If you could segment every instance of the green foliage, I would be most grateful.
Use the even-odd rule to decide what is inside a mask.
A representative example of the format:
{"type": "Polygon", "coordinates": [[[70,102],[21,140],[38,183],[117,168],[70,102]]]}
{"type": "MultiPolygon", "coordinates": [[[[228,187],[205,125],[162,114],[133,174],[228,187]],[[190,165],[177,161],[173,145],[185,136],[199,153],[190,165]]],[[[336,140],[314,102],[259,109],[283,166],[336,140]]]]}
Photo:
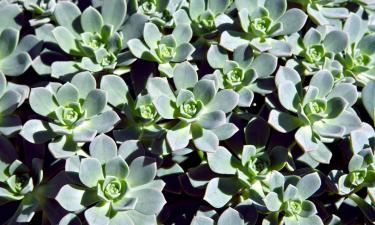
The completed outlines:
{"type": "Polygon", "coordinates": [[[375,138],[375,0],[70,0],[0,0],[0,224],[117,225],[334,225],[375,224],[375,166],[374,162],[375,138]]]}

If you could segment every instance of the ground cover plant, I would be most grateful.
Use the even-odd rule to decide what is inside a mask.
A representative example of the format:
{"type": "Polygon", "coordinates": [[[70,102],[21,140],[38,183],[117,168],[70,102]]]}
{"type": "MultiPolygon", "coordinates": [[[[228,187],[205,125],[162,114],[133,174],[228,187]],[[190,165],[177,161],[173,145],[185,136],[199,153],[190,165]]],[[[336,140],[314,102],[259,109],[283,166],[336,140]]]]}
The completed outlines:
{"type": "Polygon", "coordinates": [[[0,224],[9,225],[239,225],[375,225],[375,0],[365,0],[0,0],[0,224]]]}

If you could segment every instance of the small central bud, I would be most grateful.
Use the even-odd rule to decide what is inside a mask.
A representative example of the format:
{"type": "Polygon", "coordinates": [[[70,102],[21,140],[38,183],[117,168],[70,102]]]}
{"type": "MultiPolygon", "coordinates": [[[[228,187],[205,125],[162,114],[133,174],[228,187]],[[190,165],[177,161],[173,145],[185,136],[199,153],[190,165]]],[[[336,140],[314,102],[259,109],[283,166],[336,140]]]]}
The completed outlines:
{"type": "Polygon", "coordinates": [[[140,114],[142,118],[151,120],[155,118],[157,114],[155,107],[153,105],[149,104],[150,105],[141,105],[139,109],[140,114]]]}
{"type": "Polygon", "coordinates": [[[30,177],[29,176],[28,174],[19,174],[21,175],[17,175],[15,179],[15,189],[18,193],[19,192],[26,186],[28,182],[30,177]]]}
{"type": "Polygon", "coordinates": [[[116,199],[121,196],[123,187],[122,188],[122,183],[118,180],[111,180],[104,188],[104,193],[106,197],[110,200],[112,200],[116,199]]]}
{"type": "Polygon", "coordinates": [[[79,113],[74,110],[73,108],[67,107],[65,109],[64,107],[62,118],[63,116],[63,120],[65,124],[70,125],[74,124],[79,118],[79,113]]]}
{"type": "Polygon", "coordinates": [[[349,173],[349,179],[351,183],[355,185],[359,185],[363,183],[366,177],[367,173],[368,172],[364,169],[361,170],[353,171],[349,173]]]}
{"type": "Polygon", "coordinates": [[[156,9],[157,9],[156,5],[156,1],[154,0],[146,0],[140,7],[142,11],[146,14],[151,14],[155,13],[156,9]]]}
{"type": "Polygon", "coordinates": [[[267,17],[256,18],[251,20],[250,26],[250,30],[257,36],[262,37],[266,36],[266,35],[269,30],[272,23],[272,21],[269,17],[265,16],[267,17]]]}
{"type": "Polygon", "coordinates": [[[215,17],[213,13],[211,12],[206,12],[198,16],[198,22],[201,28],[207,31],[214,29],[215,25],[215,17]]]}
{"type": "Polygon", "coordinates": [[[255,176],[259,174],[262,173],[268,168],[269,164],[267,161],[260,158],[254,158],[256,159],[251,159],[248,163],[248,169],[251,175],[255,176]]]}
{"type": "Polygon", "coordinates": [[[193,118],[199,111],[201,107],[201,103],[198,101],[192,99],[187,101],[186,101],[179,107],[180,113],[183,117],[188,118],[193,118]]]}
{"type": "Polygon", "coordinates": [[[370,63],[370,59],[371,60],[369,56],[365,54],[361,54],[361,53],[356,57],[355,57],[354,61],[354,65],[357,66],[366,66],[370,63]]]}
{"type": "Polygon", "coordinates": [[[284,210],[286,215],[289,216],[297,215],[301,213],[302,211],[301,201],[295,200],[290,200],[286,202],[285,208],[284,210]]]}
{"type": "Polygon", "coordinates": [[[175,53],[175,49],[172,47],[168,46],[165,44],[159,44],[157,51],[158,54],[160,58],[161,58],[166,61],[168,61],[170,60],[174,57],[175,53]]]}
{"type": "Polygon", "coordinates": [[[94,49],[98,49],[101,46],[102,42],[100,35],[96,33],[86,33],[86,36],[82,38],[84,39],[83,40],[84,44],[85,44],[90,47],[94,49]]]}
{"type": "Polygon", "coordinates": [[[113,54],[109,53],[107,55],[103,57],[100,61],[100,64],[103,66],[108,66],[112,64],[115,60],[115,56],[113,54]]]}
{"type": "Polygon", "coordinates": [[[314,45],[309,48],[308,48],[306,53],[307,57],[306,57],[309,62],[318,62],[322,60],[323,59],[325,54],[324,47],[320,45],[314,45]]]}
{"type": "Polygon", "coordinates": [[[321,113],[325,111],[327,106],[325,102],[317,100],[315,100],[306,104],[305,108],[304,106],[304,110],[306,114],[306,115],[317,114],[321,113]]]}
{"type": "Polygon", "coordinates": [[[226,85],[227,86],[231,88],[236,87],[241,85],[244,78],[244,74],[242,69],[238,67],[236,67],[228,72],[224,77],[226,85]]]}

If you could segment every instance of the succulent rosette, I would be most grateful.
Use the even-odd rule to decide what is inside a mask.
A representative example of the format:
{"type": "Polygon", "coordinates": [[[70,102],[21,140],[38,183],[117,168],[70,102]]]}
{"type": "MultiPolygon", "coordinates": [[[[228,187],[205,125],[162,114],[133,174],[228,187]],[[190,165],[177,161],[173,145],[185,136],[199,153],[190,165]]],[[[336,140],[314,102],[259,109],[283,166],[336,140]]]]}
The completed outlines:
{"type": "MultiPolygon", "coordinates": [[[[49,65],[40,58],[38,64],[34,66],[39,73],[44,74],[47,67],[53,77],[61,79],[67,79],[80,71],[89,71],[95,73],[99,73],[103,71],[110,71],[117,74],[122,74],[129,71],[129,66],[134,60],[130,53],[124,50],[126,46],[126,41],[128,37],[124,37],[121,30],[125,20],[127,5],[124,0],[114,0],[101,6],[100,11],[93,7],[86,8],[83,12],[74,4],[67,1],[57,2],[53,15],[58,25],[52,29],[52,34],[41,29],[40,35],[43,40],[57,44],[60,48],[69,57],[58,57],[61,58],[70,58],[70,60],[58,60],[49,65]],[[76,24],[75,20],[80,21],[76,24]]],[[[127,29],[130,38],[137,33],[130,34],[133,25],[129,21],[127,29]]],[[[44,27],[53,27],[52,25],[48,24],[44,27]]],[[[53,54],[57,54],[55,50],[53,54]]]]}
{"type": "Polygon", "coordinates": [[[283,215],[281,223],[286,225],[297,224],[324,224],[320,217],[315,214],[317,214],[317,210],[313,202],[308,200],[307,199],[315,193],[320,188],[321,184],[320,178],[317,173],[311,173],[301,177],[285,177],[276,171],[271,174],[269,181],[269,185],[270,191],[264,199],[267,209],[272,212],[262,221],[268,223],[279,223],[278,218],[279,214],[283,215]]]}
{"type": "Polygon", "coordinates": [[[287,4],[286,0],[268,0],[263,3],[250,0],[236,0],[235,4],[237,8],[242,31],[232,30],[234,31],[224,31],[220,38],[220,45],[228,50],[232,51],[239,46],[245,44],[250,44],[255,49],[261,52],[267,51],[279,57],[292,55],[292,46],[284,40],[282,40],[283,37],[299,31],[304,25],[307,19],[306,15],[302,10],[295,8],[287,10],[287,4]],[[257,7],[253,7],[255,3],[257,7]]]}
{"type": "Polygon", "coordinates": [[[215,69],[214,76],[217,81],[220,89],[231,89],[235,91],[239,94],[239,99],[238,106],[243,107],[249,107],[254,99],[254,92],[264,95],[272,92],[275,87],[273,77],[269,76],[276,70],[277,64],[277,58],[269,53],[264,53],[258,54],[254,53],[251,47],[246,45],[240,46],[233,51],[233,59],[231,60],[226,52],[220,47],[216,45],[211,45],[211,46],[207,53],[207,58],[209,65],[215,69]]]}
{"type": "Polygon", "coordinates": [[[375,78],[375,0],[56,0],[0,0],[0,224],[9,225],[34,224],[53,225],[290,225],[346,225],[375,224],[375,78]]]}
{"type": "Polygon", "coordinates": [[[186,0],[169,0],[165,1],[161,0],[142,0],[140,1],[134,1],[130,4],[134,4],[132,7],[136,8],[138,13],[145,15],[149,18],[149,20],[158,25],[164,27],[172,27],[174,23],[173,17],[174,13],[183,7],[187,5],[187,4],[186,0]]]}
{"type": "Polygon", "coordinates": [[[96,134],[109,132],[118,123],[120,119],[116,113],[107,105],[107,93],[96,88],[96,81],[89,72],[82,72],[74,77],[71,82],[68,82],[63,85],[56,83],[50,83],[45,87],[38,87],[31,90],[29,102],[33,111],[42,116],[48,118],[48,120],[33,119],[26,122],[20,134],[31,143],[43,143],[52,140],[49,144],[49,148],[52,154],[58,158],[64,158],[69,157],[80,152],[84,154],[79,148],[86,142],[92,141],[96,134]],[[84,82],[85,86],[80,85],[84,82]]]}
{"type": "Polygon", "coordinates": [[[234,203],[239,195],[243,202],[247,201],[248,207],[255,206],[259,208],[265,207],[264,203],[259,201],[260,198],[264,198],[268,190],[267,185],[267,178],[272,171],[280,170],[287,165],[288,149],[281,146],[276,146],[269,149],[266,145],[270,137],[270,128],[264,119],[257,117],[253,117],[246,126],[245,131],[245,145],[239,150],[232,147],[231,151],[221,146],[215,153],[207,153],[207,160],[209,168],[215,173],[221,175],[221,177],[215,177],[207,182],[207,187],[205,191],[204,198],[209,204],[216,208],[221,208],[228,204],[234,203]],[[255,135],[254,128],[258,129],[257,131],[263,135],[255,135]],[[224,188],[230,186],[230,189],[224,188]]]}
{"type": "Polygon", "coordinates": [[[287,66],[292,67],[300,71],[306,75],[311,75],[320,70],[328,70],[337,78],[342,77],[343,67],[335,57],[338,54],[342,53],[349,46],[349,38],[347,33],[343,31],[335,29],[331,30],[322,28],[320,29],[310,28],[302,38],[298,33],[291,35],[288,39],[293,47],[293,53],[296,57],[287,61],[287,66]]]}
{"type": "MultiPolygon", "coordinates": [[[[347,8],[343,7],[345,3],[350,2],[347,0],[292,0],[290,1],[301,5],[305,8],[311,20],[318,25],[330,25],[340,23],[340,21],[349,17],[349,11],[347,8]]],[[[357,1],[361,2],[362,0],[357,1]]],[[[356,1],[358,0],[353,0],[356,1]]]]}
{"type": "MultiPolygon", "coordinates": [[[[8,76],[18,76],[26,72],[26,71],[30,66],[32,62],[31,56],[33,56],[39,52],[40,46],[40,41],[33,35],[28,35],[24,37],[19,41],[19,37],[20,33],[16,28],[11,27],[3,28],[2,29],[0,25],[0,43],[1,47],[0,54],[0,72],[8,76]]],[[[9,6],[10,10],[14,7],[9,6]]]]}
{"type": "Polygon", "coordinates": [[[348,35],[349,39],[349,44],[343,53],[337,56],[337,60],[343,65],[343,72],[344,76],[353,77],[361,86],[365,86],[369,81],[374,80],[373,74],[374,66],[374,55],[375,51],[374,47],[375,36],[371,33],[366,34],[366,27],[368,26],[366,22],[361,20],[359,15],[355,14],[351,14],[345,23],[343,29],[348,35]]]}
{"type": "Polygon", "coordinates": [[[276,76],[276,83],[278,91],[278,98],[283,108],[290,112],[284,112],[274,108],[270,113],[268,121],[271,126],[280,132],[287,133],[296,129],[295,140],[303,149],[306,153],[304,160],[316,166],[316,161],[323,163],[329,163],[332,154],[329,150],[323,143],[329,143],[346,136],[352,131],[361,127],[361,122],[354,110],[351,107],[356,101],[358,95],[356,88],[352,83],[342,82],[335,83],[331,73],[323,70],[318,72],[312,76],[309,86],[303,88],[299,85],[301,80],[300,75],[295,70],[285,67],[281,67],[276,76]]]}
{"type": "Polygon", "coordinates": [[[143,59],[149,61],[157,62],[160,73],[168,77],[172,76],[173,69],[175,65],[184,61],[188,60],[191,56],[195,49],[189,42],[192,37],[192,30],[188,24],[184,24],[178,25],[173,29],[172,33],[168,35],[164,35],[155,24],[151,23],[147,23],[144,27],[143,34],[143,38],[144,42],[139,39],[133,39],[128,42],[129,48],[133,55],[138,58],[143,59]]]}
{"type": "Polygon", "coordinates": [[[62,187],[56,197],[56,199],[62,207],[71,212],[79,213],[84,211],[84,216],[88,224],[92,225],[115,224],[156,224],[156,215],[166,202],[161,192],[164,186],[164,182],[160,180],[155,179],[157,169],[155,161],[151,158],[143,156],[133,157],[130,152],[121,151],[121,145],[119,152],[115,143],[111,138],[105,135],[99,135],[90,143],[90,158],[79,159],[78,157],[72,158],[66,166],[67,170],[77,173],[79,178],[80,183],[76,184],[68,184],[62,187]]]}
{"type": "Polygon", "coordinates": [[[222,0],[218,1],[212,0],[191,0],[188,5],[186,10],[182,9],[178,10],[174,15],[174,18],[177,24],[185,23],[190,24],[193,29],[195,35],[204,38],[212,39],[212,34],[218,31],[218,28],[223,25],[232,23],[234,21],[224,13],[230,8],[231,0],[222,0]]]}
{"type": "Polygon", "coordinates": [[[184,149],[188,146],[190,140],[192,139],[195,146],[200,150],[208,152],[216,151],[219,144],[219,140],[224,140],[233,135],[237,128],[226,120],[226,114],[236,107],[239,98],[238,94],[231,90],[226,89],[218,91],[214,81],[209,79],[202,79],[198,81],[198,76],[193,66],[186,62],[176,66],[174,70],[173,79],[176,91],[172,90],[166,78],[150,78],[147,84],[147,90],[156,109],[162,119],[167,120],[171,120],[169,127],[166,133],[166,140],[172,151],[184,149]]]}
{"type": "Polygon", "coordinates": [[[120,111],[127,119],[121,123],[122,127],[119,129],[114,131],[115,141],[135,140],[135,139],[148,142],[159,136],[162,132],[164,130],[162,126],[158,124],[161,118],[156,108],[152,102],[150,95],[146,94],[140,94],[135,98],[132,97],[127,85],[121,78],[115,75],[107,75],[102,78],[100,86],[102,90],[107,91],[109,104],[120,111]]]}
{"type": "Polygon", "coordinates": [[[22,122],[18,115],[14,113],[16,109],[22,105],[29,93],[29,88],[24,85],[19,85],[12,83],[8,83],[3,73],[0,72],[0,134],[8,136],[16,133],[20,131],[22,126],[22,122]]]}

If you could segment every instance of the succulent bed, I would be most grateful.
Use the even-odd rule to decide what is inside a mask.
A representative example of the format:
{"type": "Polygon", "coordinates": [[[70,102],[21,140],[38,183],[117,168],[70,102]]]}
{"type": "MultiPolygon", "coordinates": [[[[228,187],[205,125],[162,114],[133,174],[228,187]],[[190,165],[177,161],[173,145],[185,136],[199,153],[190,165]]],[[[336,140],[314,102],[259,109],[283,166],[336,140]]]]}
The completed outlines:
{"type": "Polygon", "coordinates": [[[0,224],[61,225],[307,225],[375,225],[375,0],[84,0],[0,0],[0,224]]]}

